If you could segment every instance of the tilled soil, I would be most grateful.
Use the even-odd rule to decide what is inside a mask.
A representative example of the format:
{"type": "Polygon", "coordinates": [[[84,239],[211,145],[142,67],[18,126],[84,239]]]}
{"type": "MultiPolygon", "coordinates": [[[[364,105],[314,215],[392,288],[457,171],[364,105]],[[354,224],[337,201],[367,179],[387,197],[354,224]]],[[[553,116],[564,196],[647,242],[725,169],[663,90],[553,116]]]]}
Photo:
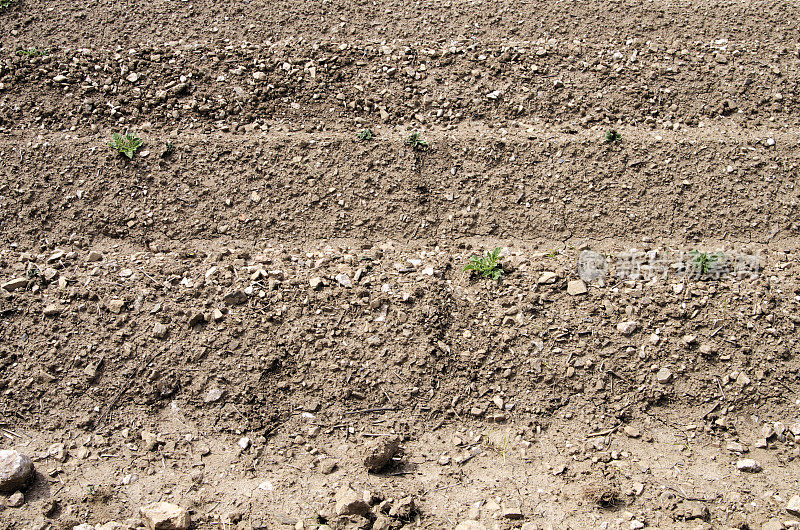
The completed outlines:
{"type": "Polygon", "coordinates": [[[157,1],[144,5],[102,2],[61,7],[18,0],[0,12],[4,32],[0,56],[0,447],[30,455],[38,472],[20,507],[7,495],[0,512],[3,528],[139,528],[139,507],[164,500],[189,510],[194,528],[516,528],[785,528],[800,516],[786,505],[800,490],[798,479],[798,247],[798,6],[781,3],[647,2],[451,2],[237,3],[233,5],[157,1]],[[470,258],[500,247],[503,275],[494,281],[463,271],[470,258]],[[371,472],[363,461],[373,444],[396,439],[400,448],[386,467],[371,472]],[[694,252],[725,252],[730,271],[683,270],[694,252]],[[145,145],[129,160],[107,146],[113,132],[140,136],[145,145]],[[586,276],[587,255],[609,267],[601,274],[586,276]],[[407,144],[413,131],[429,143],[421,150],[407,144]],[[611,128],[622,140],[604,141],[611,128]]]}

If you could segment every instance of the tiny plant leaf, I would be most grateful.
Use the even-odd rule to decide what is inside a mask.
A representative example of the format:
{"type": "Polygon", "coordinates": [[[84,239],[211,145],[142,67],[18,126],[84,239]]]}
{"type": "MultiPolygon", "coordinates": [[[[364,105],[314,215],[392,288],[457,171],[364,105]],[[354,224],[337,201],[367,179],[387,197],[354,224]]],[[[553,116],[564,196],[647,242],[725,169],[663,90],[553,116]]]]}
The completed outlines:
{"type": "Polygon", "coordinates": [[[31,47],[27,49],[21,49],[17,50],[16,54],[21,56],[34,57],[41,56],[45,56],[49,54],[49,50],[45,49],[39,49],[36,47],[31,47]]]}
{"type": "Polygon", "coordinates": [[[620,133],[613,129],[611,129],[606,132],[605,139],[606,143],[617,143],[621,141],[622,137],[620,133]]]}
{"type": "Polygon", "coordinates": [[[483,258],[474,254],[470,259],[470,262],[464,267],[463,271],[473,273],[485,278],[489,278],[495,280],[499,280],[503,273],[502,265],[499,263],[500,259],[500,253],[502,249],[499,247],[490,252],[488,250],[483,258]]]}
{"type": "Polygon", "coordinates": [[[712,272],[713,272],[716,266],[724,261],[724,253],[720,252],[713,253],[701,252],[697,250],[693,250],[688,253],[690,257],[689,267],[691,272],[700,277],[708,276],[712,272]]]}
{"type": "Polygon", "coordinates": [[[174,143],[167,141],[165,144],[164,150],[162,151],[161,156],[163,158],[167,158],[174,154],[176,150],[174,143]]]}
{"type": "Polygon", "coordinates": [[[372,139],[373,135],[372,131],[367,128],[362,130],[357,134],[357,138],[362,141],[368,141],[372,139]]]}
{"type": "Polygon", "coordinates": [[[406,142],[409,145],[415,150],[425,150],[428,146],[428,142],[421,137],[421,133],[417,132],[413,132],[409,137],[406,142]]]}
{"type": "Polygon", "coordinates": [[[112,141],[108,143],[110,147],[129,159],[132,159],[135,153],[143,144],[142,140],[132,133],[126,133],[124,136],[118,133],[114,133],[112,136],[112,141]]]}

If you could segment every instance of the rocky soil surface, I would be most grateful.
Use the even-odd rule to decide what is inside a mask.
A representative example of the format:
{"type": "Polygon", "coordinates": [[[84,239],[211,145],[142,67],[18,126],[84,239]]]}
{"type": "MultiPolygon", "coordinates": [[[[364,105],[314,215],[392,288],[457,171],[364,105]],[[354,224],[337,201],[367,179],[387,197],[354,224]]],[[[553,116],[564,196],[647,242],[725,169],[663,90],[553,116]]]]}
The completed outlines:
{"type": "Polygon", "coordinates": [[[14,0],[0,3],[0,525],[14,530],[357,529],[443,528],[463,530],[593,528],[780,529],[800,526],[799,270],[800,6],[784,3],[583,1],[579,2],[194,2],[159,0],[138,6],[104,0],[61,6],[14,0]],[[499,280],[464,271],[465,264],[500,247],[499,280]],[[113,134],[131,132],[144,142],[128,159],[109,146],[113,134]],[[409,145],[412,132],[428,145],[409,145]]]}

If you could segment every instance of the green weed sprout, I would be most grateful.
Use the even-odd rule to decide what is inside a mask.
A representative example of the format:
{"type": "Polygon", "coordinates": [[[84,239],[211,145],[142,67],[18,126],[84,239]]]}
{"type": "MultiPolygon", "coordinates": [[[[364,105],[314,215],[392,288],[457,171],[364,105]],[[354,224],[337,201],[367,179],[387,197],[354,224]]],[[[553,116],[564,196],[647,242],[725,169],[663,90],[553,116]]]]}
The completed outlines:
{"type": "Polygon", "coordinates": [[[468,271],[476,273],[485,278],[490,278],[497,281],[503,274],[502,266],[499,262],[500,258],[500,253],[502,249],[499,247],[490,252],[487,251],[486,256],[482,257],[474,255],[470,258],[470,263],[464,267],[463,271],[468,271]]]}
{"type": "Polygon", "coordinates": [[[368,141],[372,139],[373,138],[373,134],[371,130],[367,128],[362,130],[357,134],[357,138],[362,141],[368,141]]]}
{"type": "Polygon", "coordinates": [[[142,140],[132,133],[126,133],[124,136],[118,133],[114,133],[112,137],[112,141],[108,143],[110,147],[130,159],[132,159],[135,153],[143,144],[142,140]]]}
{"type": "Polygon", "coordinates": [[[611,129],[606,132],[605,139],[605,143],[616,143],[621,141],[622,137],[620,133],[614,129],[611,129]]]}
{"type": "Polygon", "coordinates": [[[417,132],[413,132],[409,137],[406,142],[409,145],[415,150],[425,150],[428,146],[428,142],[421,137],[421,133],[417,132]]]}
{"type": "Polygon", "coordinates": [[[41,56],[45,56],[49,54],[49,50],[45,49],[39,49],[36,47],[31,47],[27,49],[20,49],[16,51],[16,55],[31,57],[41,56]]]}
{"type": "Polygon", "coordinates": [[[709,274],[719,262],[724,261],[725,256],[723,252],[710,253],[693,250],[688,253],[691,258],[689,264],[692,272],[701,277],[709,274]]]}

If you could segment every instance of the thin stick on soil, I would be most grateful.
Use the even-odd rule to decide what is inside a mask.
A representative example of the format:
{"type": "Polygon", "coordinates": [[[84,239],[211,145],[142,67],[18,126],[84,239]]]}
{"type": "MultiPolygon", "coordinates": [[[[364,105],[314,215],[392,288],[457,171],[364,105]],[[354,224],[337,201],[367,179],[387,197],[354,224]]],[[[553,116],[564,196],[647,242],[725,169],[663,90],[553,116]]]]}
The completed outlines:
{"type": "Polygon", "coordinates": [[[477,456],[483,453],[482,449],[471,453],[459,461],[457,463],[461,465],[465,464],[477,456]]]}
{"type": "Polygon", "coordinates": [[[155,283],[155,284],[160,285],[158,281],[156,280],[150,275],[141,267],[140,267],[137,269],[141,272],[148,278],[155,283]]]}
{"type": "Polygon", "coordinates": [[[394,407],[381,407],[379,408],[370,408],[344,412],[344,415],[361,414],[379,412],[394,411],[398,410],[394,407]]]}
{"type": "Polygon", "coordinates": [[[1,430],[10,435],[11,435],[15,436],[19,438],[23,438],[23,436],[15,432],[5,428],[2,428],[1,430]]]}
{"type": "Polygon", "coordinates": [[[617,378],[623,381],[630,383],[629,379],[619,374],[612,370],[608,370],[608,373],[617,378]]]}
{"type": "Polygon", "coordinates": [[[654,482],[659,485],[676,493],[685,500],[690,501],[695,501],[707,503],[712,502],[716,500],[717,496],[710,498],[696,497],[687,495],[682,491],[678,488],[662,483],[654,479],[654,482]]]}
{"type": "Polygon", "coordinates": [[[433,492],[441,491],[444,490],[452,488],[463,484],[463,482],[459,482],[459,483],[452,484],[445,486],[437,488],[432,489],[425,492],[421,495],[425,496],[433,492]]]}
{"type": "Polygon", "coordinates": [[[587,438],[589,438],[601,436],[605,436],[609,434],[611,434],[615,432],[619,429],[619,425],[615,426],[615,427],[592,433],[586,435],[587,438]]]}
{"type": "Polygon", "coordinates": [[[137,368],[127,379],[125,383],[109,404],[105,411],[99,417],[95,424],[94,433],[97,430],[108,415],[115,406],[117,402],[129,387],[132,381],[139,373],[144,366],[145,366],[154,358],[155,354],[151,355],[151,356],[144,358],[137,368]]]}
{"type": "Polygon", "coordinates": [[[54,492],[50,494],[50,497],[53,498],[65,487],[65,484],[63,482],[54,492]]]}
{"type": "Polygon", "coordinates": [[[347,312],[348,311],[343,311],[341,315],[339,317],[335,326],[337,328],[338,328],[347,312]]]}
{"type": "Polygon", "coordinates": [[[718,408],[719,408],[720,404],[719,403],[715,403],[708,411],[703,414],[702,418],[704,419],[706,418],[713,412],[718,408]]]}

